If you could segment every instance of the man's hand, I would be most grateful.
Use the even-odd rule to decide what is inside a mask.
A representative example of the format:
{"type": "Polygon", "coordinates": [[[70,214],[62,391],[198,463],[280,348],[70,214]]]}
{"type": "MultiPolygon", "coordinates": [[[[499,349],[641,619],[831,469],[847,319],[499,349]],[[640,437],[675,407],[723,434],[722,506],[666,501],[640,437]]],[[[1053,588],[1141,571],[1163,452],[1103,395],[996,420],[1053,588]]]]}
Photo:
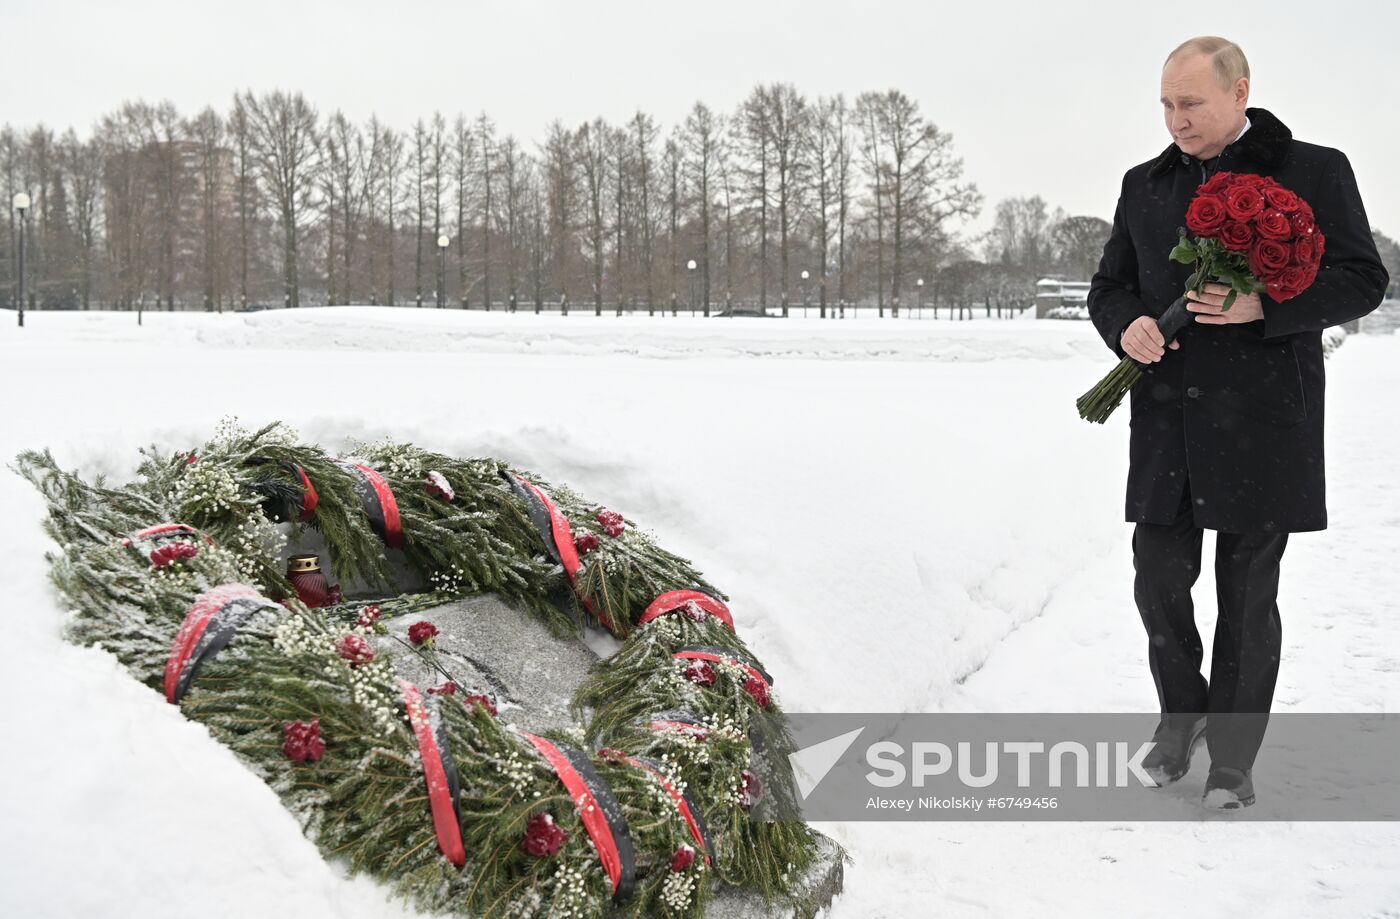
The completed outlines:
{"type": "MultiPolygon", "coordinates": [[[[1156,320],[1150,316],[1140,316],[1126,328],[1121,338],[1121,343],[1125,352],[1140,363],[1152,363],[1160,360],[1164,354],[1164,337],[1160,331],[1156,320]]],[[[1174,350],[1179,348],[1179,343],[1175,340],[1169,345],[1174,350]]]]}
{"type": "Polygon", "coordinates": [[[1187,291],[1187,310],[1197,314],[1195,322],[1205,324],[1225,324],[1250,322],[1263,319],[1262,301],[1257,293],[1246,294],[1238,293],[1228,312],[1222,308],[1230,289],[1229,285],[1208,281],[1199,296],[1193,291],[1187,291]]]}

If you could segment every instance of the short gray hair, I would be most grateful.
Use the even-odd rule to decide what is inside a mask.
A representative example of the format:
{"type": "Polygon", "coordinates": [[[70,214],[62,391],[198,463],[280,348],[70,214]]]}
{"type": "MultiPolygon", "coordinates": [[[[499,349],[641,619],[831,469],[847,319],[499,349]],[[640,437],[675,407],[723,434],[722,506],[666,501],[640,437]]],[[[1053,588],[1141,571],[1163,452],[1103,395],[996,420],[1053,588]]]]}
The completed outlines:
{"type": "Polygon", "coordinates": [[[1197,53],[1211,56],[1214,73],[1222,86],[1228,90],[1241,78],[1250,78],[1249,66],[1245,55],[1241,48],[1234,42],[1218,36],[1199,36],[1187,40],[1178,46],[1167,56],[1163,66],[1175,58],[1184,54],[1197,53]]]}

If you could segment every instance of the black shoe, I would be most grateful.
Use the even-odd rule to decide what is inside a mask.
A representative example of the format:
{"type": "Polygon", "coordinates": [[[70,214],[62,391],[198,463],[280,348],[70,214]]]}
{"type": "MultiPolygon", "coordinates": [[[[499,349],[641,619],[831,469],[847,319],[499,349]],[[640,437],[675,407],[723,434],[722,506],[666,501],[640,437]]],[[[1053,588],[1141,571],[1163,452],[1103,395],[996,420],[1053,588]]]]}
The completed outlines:
{"type": "Polygon", "coordinates": [[[1202,800],[1203,806],[1220,809],[1237,809],[1251,805],[1256,801],[1250,771],[1231,767],[1212,767],[1207,780],[1202,800]]]}
{"type": "Polygon", "coordinates": [[[1189,770],[1192,757],[1196,749],[1204,740],[1207,720],[1204,714],[1191,721],[1189,715],[1163,714],[1153,738],[1155,745],[1143,759],[1142,768],[1160,787],[1174,783],[1183,777],[1189,770]]]}

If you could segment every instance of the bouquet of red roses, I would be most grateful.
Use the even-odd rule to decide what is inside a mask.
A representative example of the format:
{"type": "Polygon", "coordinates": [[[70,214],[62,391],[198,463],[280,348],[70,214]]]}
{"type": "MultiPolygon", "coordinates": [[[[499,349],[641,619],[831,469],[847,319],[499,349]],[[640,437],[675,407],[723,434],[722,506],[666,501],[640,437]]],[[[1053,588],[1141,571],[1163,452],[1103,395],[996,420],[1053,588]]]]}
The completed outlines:
{"type": "MultiPolygon", "coordinates": [[[[1318,230],[1311,207],[1295,193],[1269,178],[1255,174],[1221,172],[1200,186],[1186,213],[1186,227],[1179,230],[1179,241],[1170,254],[1171,260],[1194,265],[1185,290],[1198,292],[1211,280],[1231,286],[1222,308],[1228,311],[1239,293],[1264,293],[1277,302],[1287,301],[1307,289],[1315,279],[1324,250],[1325,236],[1318,230]],[[1188,238],[1188,229],[1196,238],[1188,238]]],[[[1142,364],[1127,356],[1102,381],[1076,401],[1081,418],[1102,424],[1142,375],[1142,364]]],[[[1191,321],[1184,293],[1158,319],[1159,330],[1168,344],[1191,321]]]]}

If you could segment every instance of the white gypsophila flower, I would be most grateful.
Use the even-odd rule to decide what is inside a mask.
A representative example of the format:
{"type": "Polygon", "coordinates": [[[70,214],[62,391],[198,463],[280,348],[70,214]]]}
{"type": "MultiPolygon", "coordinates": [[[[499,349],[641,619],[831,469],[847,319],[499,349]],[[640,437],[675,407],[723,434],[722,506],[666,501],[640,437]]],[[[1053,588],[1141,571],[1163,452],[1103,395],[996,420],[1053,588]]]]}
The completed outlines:
{"type": "Polygon", "coordinates": [[[699,870],[686,870],[677,872],[671,870],[663,883],[661,898],[666,905],[677,912],[686,909],[691,902],[699,874],[699,870]]]}

